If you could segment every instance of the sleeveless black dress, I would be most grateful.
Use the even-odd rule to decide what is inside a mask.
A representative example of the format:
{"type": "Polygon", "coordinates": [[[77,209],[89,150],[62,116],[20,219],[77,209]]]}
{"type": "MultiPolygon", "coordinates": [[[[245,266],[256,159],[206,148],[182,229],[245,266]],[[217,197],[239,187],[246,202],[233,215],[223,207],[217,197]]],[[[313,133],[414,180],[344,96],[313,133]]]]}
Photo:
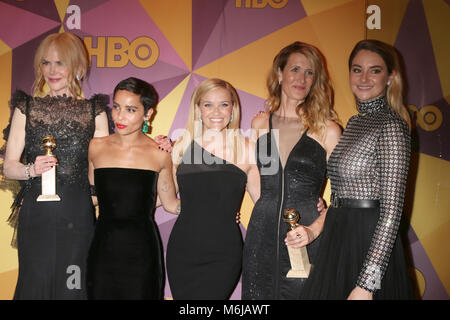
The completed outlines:
{"type": "MultiPolygon", "coordinates": [[[[306,130],[290,153],[283,169],[281,164],[276,143],[276,137],[273,131],[271,113],[270,120],[270,131],[257,140],[257,163],[261,178],[261,195],[253,210],[246,234],[243,254],[242,299],[253,300],[297,299],[305,279],[293,278],[285,278],[291,267],[287,248],[284,241],[287,233],[290,229],[289,225],[283,221],[282,213],[284,209],[297,209],[300,213],[300,224],[309,226],[319,215],[317,208],[317,203],[325,177],[326,167],[326,152],[318,142],[308,136],[306,130]]],[[[307,246],[310,263],[314,264],[319,238],[307,246]]]]}
{"type": "Polygon", "coordinates": [[[169,239],[167,251],[167,264],[168,278],[172,294],[174,299],[228,299],[232,293],[240,277],[242,258],[242,236],[239,228],[235,221],[236,215],[240,208],[246,185],[246,175],[240,168],[213,155],[208,152],[194,141],[183,157],[182,161],[177,170],[177,178],[181,202],[181,212],[173,228],[169,239]]]}
{"type": "Polygon", "coordinates": [[[88,289],[89,299],[163,299],[163,271],[162,248],[158,231],[152,215],[155,207],[158,173],[150,170],[123,168],[99,168],[94,170],[95,184],[99,206],[99,214],[94,237],[89,253],[88,264],[88,289]]]}
{"type": "MultiPolygon", "coordinates": [[[[34,162],[36,157],[45,153],[41,146],[42,136],[53,135],[56,141],[56,147],[53,151],[59,163],[56,169],[56,192],[62,201],[37,202],[36,198],[41,194],[41,177],[24,181],[22,189],[14,203],[15,210],[9,221],[16,221],[15,213],[18,213],[17,244],[18,248],[19,274],[14,299],[72,299],[86,299],[86,259],[94,230],[95,212],[90,196],[88,176],[88,147],[95,130],[95,117],[106,110],[109,97],[102,95],[96,95],[90,99],[75,99],[65,96],[34,98],[19,90],[13,97],[10,105],[26,115],[26,135],[23,156],[24,163],[34,162]]],[[[5,133],[8,138],[8,128],[5,133]]]]}

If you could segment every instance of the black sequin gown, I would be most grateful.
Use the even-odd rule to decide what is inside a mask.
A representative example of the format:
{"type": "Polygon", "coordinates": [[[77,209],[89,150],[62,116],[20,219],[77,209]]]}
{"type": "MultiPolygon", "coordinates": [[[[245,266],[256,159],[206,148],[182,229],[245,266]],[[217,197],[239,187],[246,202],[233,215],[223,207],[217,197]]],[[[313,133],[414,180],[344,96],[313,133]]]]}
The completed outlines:
{"type": "Polygon", "coordinates": [[[410,135],[406,124],[387,104],[385,96],[366,102],[358,102],[358,114],[350,119],[338,144],[328,160],[328,174],[330,178],[332,193],[338,198],[380,200],[379,208],[330,207],[327,214],[316,264],[312,271],[301,296],[306,299],[346,299],[356,285],[373,293],[375,299],[405,299],[412,298],[411,284],[406,267],[402,244],[398,232],[402,213],[410,153],[410,135]]]}
{"type": "Polygon", "coordinates": [[[177,170],[177,179],[179,188],[181,204],[181,212],[173,228],[169,239],[167,251],[167,266],[168,278],[172,294],[174,299],[221,300],[228,299],[232,293],[240,277],[242,261],[242,235],[235,219],[244,195],[247,178],[246,174],[238,167],[211,154],[194,141],[191,146],[185,154],[182,161],[177,170]]]}
{"type": "MultiPolygon", "coordinates": [[[[307,135],[307,130],[303,133],[291,151],[283,169],[277,147],[276,135],[272,124],[273,114],[270,115],[270,129],[269,133],[260,137],[257,142],[257,164],[259,168],[261,179],[261,195],[252,212],[245,239],[243,258],[242,291],[242,299],[260,300],[297,299],[305,279],[293,278],[285,278],[291,267],[287,248],[284,241],[287,233],[290,229],[288,224],[283,221],[282,213],[284,209],[295,209],[299,211],[301,217],[299,223],[303,225],[308,225],[318,218],[317,203],[325,177],[326,165],[326,152],[319,143],[307,135]]],[[[319,241],[317,239],[307,246],[310,262],[314,264],[319,241]]]]}
{"type": "Polygon", "coordinates": [[[41,147],[41,138],[47,135],[54,135],[57,145],[53,152],[56,156],[59,164],[56,169],[56,192],[62,200],[58,202],[36,202],[36,198],[41,194],[41,177],[27,180],[16,202],[24,201],[19,213],[18,233],[17,231],[19,271],[14,299],[87,299],[85,280],[87,255],[94,229],[95,214],[90,195],[88,177],[88,147],[95,130],[95,116],[106,110],[109,97],[99,94],[88,100],[79,100],[64,96],[53,97],[33,98],[22,92],[16,92],[10,104],[26,115],[26,133],[24,153],[25,162],[34,162],[35,157],[44,153],[41,147]]]}
{"type": "Polygon", "coordinates": [[[99,168],[94,170],[95,185],[99,206],[99,216],[88,260],[88,298],[97,300],[101,299],[116,300],[134,299],[139,300],[148,299],[157,300],[163,298],[163,263],[160,239],[156,224],[153,219],[153,213],[155,208],[158,173],[150,170],[123,168],[99,168]]]}

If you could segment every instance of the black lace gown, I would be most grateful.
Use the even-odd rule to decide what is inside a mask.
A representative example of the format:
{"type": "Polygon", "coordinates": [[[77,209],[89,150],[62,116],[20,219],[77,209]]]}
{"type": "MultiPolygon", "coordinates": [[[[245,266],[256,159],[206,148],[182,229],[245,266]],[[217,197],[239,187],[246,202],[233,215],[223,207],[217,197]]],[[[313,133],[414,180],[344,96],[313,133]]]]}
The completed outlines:
{"type": "Polygon", "coordinates": [[[24,201],[20,210],[17,236],[19,269],[18,279],[14,299],[87,299],[85,280],[87,255],[94,229],[95,214],[90,195],[88,177],[88,147],[95,130],[95,116],[106,110],[109,97],[98,94],[89,100],[79,100],[64,96],[37,98],[32,98],[22,92],[16,92],[10,104],[26,115],[26,133],[24,155],[26,162],[34,162],[35,157],[44,153],[41,147],[41,140],[43,136],[54,135],[57,147],[53,151],[59,163],[56,169],[56,192],[62,200],[58,202],[36,202],[36,198],[41,194],[41,177],[27,180],[16,202],[24,201]]]}
{"type": "Polygon", "coordinates": [[[153,213],[155,208],[158,173],[154,171],[128,168],[99,168],[94,170],[95,185],[99,204],[99,216],[88,259],[88,299],[103,300],[124,300],[128,299],[143,300],[157,300],[163,298],[163,269],[162,248],[156,224],[153,219],[153,213]]]}
{"type": "MultiPolygon", "coordinates": [[[[242,295],[242,299],[250,300],[260,300],[297,299],[305,279],[295,278],[285,278],[291,267],[287,248],[284,241],[287,233],[290,229],[289,225],[283,221],[282,213],[284,209],[295,209],[299,211],[301,217],[299,223],[303,225],[310,225],[319,215],[317,208],[317,203],[325,176],[326,164],[326,152],[319,143],[307,135],[307,130],[303,133],[290,152],[283,168],[281,163],[277,143],[276,134],[271,129],[279,129],[273,127],[273,113],[270,117],[270,129],[269,133],[260,137],[257,142],[257,164],[259,168],[261,179],[261,195],[252,212],[246,235],[243,254],[242,295]]],[[[318,244],[318,239],[307,246],[310,262],[314,265],[318,244]]]]}
{"type": "Polygon", "coordinates": [[[242,236],[239,228],[235,221],[236,214],[239,210],[244,195],[247,178],[246,173],[233,164],[227,162],[213,155],[194,142],[185,154],[182,161],[177,170],[177,179],[179,187],[181,204],[181,212],[173,228],[169,239],[167,251],[167,270],[171,291],[174,299],[219,300],[229,299],[240,277],[242,261],[242,236]]]}
{"type": "Polygon", "coordinates": [[[410,135],[406,124],[387,104],[385,97],[366,102],[358,102],[358,114],[350,119],[338,144],[329,158],[328,169],[332,192],[336,198],[379,200],[379,208],[330,207],[327,214],[319,250],[319,256],[301,295],[304,299],[346,299],[356,285],[373,293],[375,299],[405,299],[412,298],[411,284],[408,276],[402,244],[398,232],[402,213],[410,153],[410,135]]]}

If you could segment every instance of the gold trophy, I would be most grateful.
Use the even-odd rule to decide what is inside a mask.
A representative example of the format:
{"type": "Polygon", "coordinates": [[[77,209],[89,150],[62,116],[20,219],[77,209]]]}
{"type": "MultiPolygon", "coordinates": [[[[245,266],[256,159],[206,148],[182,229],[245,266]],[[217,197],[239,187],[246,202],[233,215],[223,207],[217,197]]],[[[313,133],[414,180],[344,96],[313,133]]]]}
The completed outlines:
{"type": "MultiPolygon", "coordinates": [[[[311,269],[311,265],[309,259],[306,247],[298,248],[293,248],[287,245],[290,260],[291,268],[288,272],[286,276],[288,278],[308,278],[311,269]]],[[[285,209],[283,213],[283,220],[290,224],[291,231],[292,230],[299,226],[297,222],[299,221],[300,217],[299,212],[293,209],[285,209]]]]}
{"type": "MultiPolygon", "coordinates": [[[[42,173],[41,177],[42,183],[42,194],[38,197],[36,201],[61,201],[60,197],[56,193],[56,166],[47,171],[42,173]]],[[[46,136],[42,138],[41,148],[46,151],[45,155],[50,156],[54,156],[52,151],[56,148],[56,144],[55,140],[53,136],[46,136]]]]}

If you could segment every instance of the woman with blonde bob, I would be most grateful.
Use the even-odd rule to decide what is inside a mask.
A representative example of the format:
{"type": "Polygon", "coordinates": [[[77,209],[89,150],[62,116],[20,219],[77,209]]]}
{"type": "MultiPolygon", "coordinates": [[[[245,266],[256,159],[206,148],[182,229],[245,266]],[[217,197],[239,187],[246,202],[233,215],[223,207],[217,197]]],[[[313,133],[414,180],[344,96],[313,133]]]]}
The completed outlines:
{"type": "Polygon", "coordinates": [[[258,170],[252,158],[254,152],[249,140],[242,136],[239,131],[240,113],[240,105],[236,90],[227,82],[220,79],[208,79],[201,82],[192,95],[186,129],[174,146],[172,153],[175,166],[174,179],[179,189],[181,204],[181,212],[171,232],[167,250],[167,264],[168,278],[174,299],[228,299],[239,280],[241,270],[242,238],[239,228],[235,221],[236,214],[239,210],[246,188],[254,202],[259,196],[259,177],[258,170]]]}
{"type": "Polygon", "coordinates": [[[70,33],[59,33],[50,35],[43,40],[36,52],[34,65],[36,78],[33,87],[33,97],[19,90],[11,98],[11,106],[14,110],[10,126],[6,131],[7,146],[4,164],[4,174],[7,178],[24,181],[23,186],[13,203],[13,212],[9,219],[10,224],[17,228],[17,244],[15,237],[12,243],[18,247],[19,273],[14,299],[83,299],[87,298],[85,285],[86,261],[91,238],[94,230],[95,211],[91,201],[88,177],[88,146],[92,137],[105,136],[109,134],[107,117],[105,112],[109,98],[104,95],[96,95],[89,99],[83,99],[81,89],[81,82],[86,75],[89,63],[88,54],[80,38],[70,33]],[[41,174],[56,167],[56,192],[61,201],[36,201],[42,190],[41,174]],[[53,156],[45,155],[41,147],[42,139],[46,136],[53,136],[56,143],[53,156]]]}
{"type": "Polygon", "coordinates": [[[305,278],[286,278],[291,266],[287,245],[294,248],[306,247],[311,264],[314,264],[318,243],[317,238],[323,226],[325,214],[320,214],[316,204],[324,183],[327,161],[341,135],[341,129],[337,123],[337,114],[332,110],[333,102],[333,89],[327,72],[324,58],[318,49],[311,45],[297,41],[283,48],[274,58],[272,68],[267,80],[269,95],[266,102],[268,111],[256,116],[252,123],[252,128],[256,130],[259,137],[256,145],[258,166],[261,174],[261,195],[253,210],[247,231],[244,249],[243,260],[242,299],[297,299],[304,283],[305,278]],[[288,209],[294,209],[300,213],[299,226],[291,231],[288,224],[283,219],[283,212],[288,209]]]}

